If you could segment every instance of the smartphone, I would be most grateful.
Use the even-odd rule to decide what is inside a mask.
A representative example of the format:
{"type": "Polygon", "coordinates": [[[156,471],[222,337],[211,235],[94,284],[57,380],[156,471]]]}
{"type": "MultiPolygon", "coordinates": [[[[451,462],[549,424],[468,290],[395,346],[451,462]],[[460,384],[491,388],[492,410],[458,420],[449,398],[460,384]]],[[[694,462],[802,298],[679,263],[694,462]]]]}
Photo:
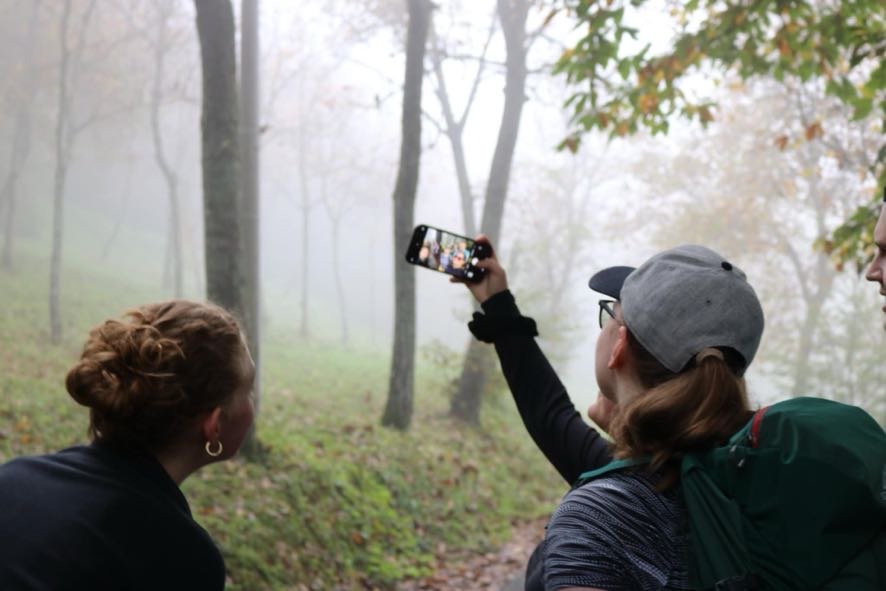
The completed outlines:
{"type": "Polygon", "coordinates": [[[489,247],[483,243],[478,243],[467,237],[427,225],[417,225],[414,230],[405,257],[409,263],[441,272],[470,281],[481,281],[485,274],[485,270],[476,266],[477,262],[489,255],[489,247]]]}

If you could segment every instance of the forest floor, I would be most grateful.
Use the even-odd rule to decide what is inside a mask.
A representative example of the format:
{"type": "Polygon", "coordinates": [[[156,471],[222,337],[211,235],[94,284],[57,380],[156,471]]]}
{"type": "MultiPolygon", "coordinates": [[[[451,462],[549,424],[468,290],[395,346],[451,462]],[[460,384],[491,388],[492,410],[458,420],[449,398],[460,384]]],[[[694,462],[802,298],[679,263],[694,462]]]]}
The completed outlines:
{"type": "Polygon", "coordinates": [[[524,587],[524,575],[526,564],[535,547],[543,538],[545,525],[549,517],[543,517],[514,525],[512,538],[497,551],[481,554],[453,553],[444,548],[438,548],[436,570],[432,575],[416,580],[412,580],[401,583],[397,586],[397,591],[522,591],[524,587]]]}

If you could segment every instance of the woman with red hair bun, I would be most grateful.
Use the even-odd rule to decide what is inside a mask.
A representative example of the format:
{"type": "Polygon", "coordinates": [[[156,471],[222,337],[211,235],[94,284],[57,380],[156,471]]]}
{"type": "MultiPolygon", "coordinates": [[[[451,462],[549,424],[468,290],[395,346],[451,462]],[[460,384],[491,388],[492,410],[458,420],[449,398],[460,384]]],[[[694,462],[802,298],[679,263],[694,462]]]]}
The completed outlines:
{"type": "Polygon", "coordinates": [[[187,501],[179,487],[188,476],[205,465],[234,457],[250,428],[254,417],[252,393],[255,368],[239,325],[230,313],[215,305],[176,300],[143,306],[128,312],[122,320],[108,320],[91,330],[80,358],[67,374],[66,389],[73,399],[89,409],[91,444],[72,447],[49,455],[17,458],[0,467],[0,588],[19,590],[111,589],[181,589],[216,591],[225,588],[225,570],[222,555],[206,531],[193,520],[187,501]]]}

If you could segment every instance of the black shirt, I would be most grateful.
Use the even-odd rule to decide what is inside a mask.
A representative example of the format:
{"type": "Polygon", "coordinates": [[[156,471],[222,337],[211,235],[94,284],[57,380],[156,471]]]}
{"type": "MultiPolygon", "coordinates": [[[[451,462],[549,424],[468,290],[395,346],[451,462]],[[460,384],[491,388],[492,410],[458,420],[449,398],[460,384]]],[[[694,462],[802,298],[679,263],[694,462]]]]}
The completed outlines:
{"type": "MultiPolygon", "coordinates": [[[[532,335],[521,329],[507,330],[508,322],[501,322],[494,338],[494,344],[503,373],[525,426],[536,444],[568,484],[572,485],[583,472],[603,466],[611,460],[610,445],[598,432],[587,424],[575,408],[566,390],[532,335]]],[[[521,318],[512,293],[505,291],[494,295],[480,305],[489,319],[521,318]]],[[[513,327],[523,327],[518,322],[513,327]]]]}
{"type": "Polygon", "coordinates": [[[216,591],[224,589],[225,571],[222,556],[206,531],[193,520],[187,501],[179,488],[155,458],[146,454],[125,453],[100,444],[68,448],[51,455],[19,458],[0,466],[0,587],[3,591],[72,590],[173,590],[178,589],[216,591]]]}
{"type": "MultiPolygon", "coordinates": [[[[475,319],[487,325],[488,332],[482,340],[493,340],[502,370],[524,424],[537,446],[569,485],[574,484],[582,473],[606,465],[612,458],[609,444],[597,431],[584,422],[568,395],[565,388],[534,338],[534,331],[527,331],[513,296],[508,290],[494,295],[481,304],[486,318],[475,319]]],[[[527,566],[525,587],[527,591],[544,589],[544,541],[533,553],[527,566]]],[[[475,336],[479,332],[472,327],[475,336]]]]}

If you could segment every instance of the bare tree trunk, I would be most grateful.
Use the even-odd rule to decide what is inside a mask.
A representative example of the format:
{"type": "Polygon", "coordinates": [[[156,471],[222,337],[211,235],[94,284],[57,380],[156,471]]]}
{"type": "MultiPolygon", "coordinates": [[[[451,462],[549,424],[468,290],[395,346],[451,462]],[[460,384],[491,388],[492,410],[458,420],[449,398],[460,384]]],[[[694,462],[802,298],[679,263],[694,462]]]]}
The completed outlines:
{"type": "Polygon", "coordinates": [[[302,338],[306,339],[310,337],[309,314],[309,279],[310,275],[309,270],[310,259],[309,255],[310,247],[309,231],[310,227],[310,214],[311,208],[308,206],[302,206],[302,233],[301,237],[302,253],[302,260],[301,277],[302,281],[301,290],[300,313],[300,324],[299,333],[302,338]]]}
{"type": "MultiPolygon", "coordinates": [[[[244,311],[244,320],[247,339],[256,369],[254,388],[254,398],[257,414],[261,405],[261,296],[260,217],[259,138],[259,109],[260,101],[258,0],[241,0],[241,86],[242,108],[241,112],[242,154],[242,208],[244,268],[245,272],[244,311]]],[[[254,422],[243,444],[243,452],[248,457],[254,457],[257,451],[254,422]]]]}
{"type": "Polygon", "coordinates": [[[433,70],[437,81],[436,93],[441,106],[446,126],[445,132],[449,140],[452,151],[462,209],[465,233],[472,238],[476,233],[476,225],[474,211],[474,200],[471,190],[463,142],[464,119],[456,122],[442,69],[442,60],[439,50],[433,50],[432,55],[433,70]]]}
{"type": "Polygon", "coordinates": [[[443,70],[443,51],[437,44],[433,29],[430,34],[434,37],[433,48],[431,54],[433,71],[437,84],[435,92],[439,100],[445,124],[444,131],[449,140],[452,151],[464,222],[465,233],[469,236],[474,236],[476,232],[474,205],[474,198],[471,189],[463,141],[463,134],[467,120],[473,106],[486,64],[486,55],[495,30],[495,19],[493,19],[474,79],[461,115],[457,120],[454,114],[443,70]]]}
{"type": "Polygon", "coordinates": [[[18,90],[16,115],[14,127],[12,149],[10,155],[9,171],[0,196],[0,207],[6,202],[6,215],[4,227],[4,240],[2,256],[2,267],[10,272],[13,268],[14,235],[18,181],[25,163],[30,153],[31,139],[31,107],[35,91],[35,77],[33,65],[37,18],[40,6],[39,0],[35,0],[32,4],[24,50],[21,60],[27,70],[25,83],[18,90]]]}
{"type": "Polygon", "coordinates": [[[50,264],[50,281],[49,300],[50,334],[53,343],[58,343],[62,336],[62,326],[59,306],[61,258],[62,254],[64,189],[67,166],[69,137],[68,129],[68,76],[70,53],[67,41],[71,8],[71,0],[65,0],[59,29],[61,46],[57,111],[55,130],[55,158],[52,229],[52,240],[50,264]]]}
{"type": "Polygon", "coordinates": [[[4,186],[0,201],[0,204],[6,202],[6,216],[4,226],[4,240],[2,256],[2,268],[7,271],[12,271],[14,268],[13,256],[14,246],[14,240],[13,235],[15,227],[16,203],[16,191],[18,175],[20,173],[11,171],[4,186]]]}
{"type": "MultiPolygon", "coordinates": [[[[498,12],[505,38],[507,51],[506,66],[505,102],[496,146],[487,183],[481,229],[494,245],[499,238],[513,159],[525,97],[526,73],[526,22],[529,5],[528,0],[497,0],[498,12]]],[[[450,404],[450,415],[473,425],[479,422],[481,399],[492,357],[488,349],[474,339],[470,339],[457,389],[450,404]]]]}
{"type": "Polygon", "coordinates": [[[424,74],[424,59],[432,6],[429,0],[408,0],[409,23],[407,33],[400,161],[397,180],[393,196],[394,214],[394,240],[395,302],[394,335],[388,396],[382,420],[384,426],[405,430],[409,427],[413,411],[414,381],[416,304],[415,299],[415,273],[412,266],[405,264],[402,257],[411,238],[421,150],[421,97],[424,74]]]}
{"type": "Polygon", "coordinates": [[[197,27],[201,50],[203,95],[202,106],[202,164],[205,244],[206,292],[209,299],[231,311],[242,320],[244,312],[243,296],[242,244],[240,236],[239,216],[240,166],[235,33],[233,11],[229,0],[195,0],[197,27]]]}
{"type": "Polygon", "coordinates": [[[340,246],[339,242],[341,218],[331,218],[332,228],[331,232],[333,267],[333,275],[336,291],[339,310],[340,324],[340,345],[345,348],[349,346],[349,327],[347,317],[347,310],[344,286],[341,275],[340,250],[340,246]]]}
{"type": "MultiPolygon", "coordinates": [[[[828,257],[822,253],[816,253],[814,264],[814,274],[804,273],[802,278],[806,283],[806,288],[801,291],[806,309],[801,328],[798,350],[794,365],[792,396],[807,395],[809,386],[811,357],[820,323],[822,309],[832,291],[836,274],[828,257]]],[[[811,177],[809,199],[815,205],[816,225],[819,236],[827,235],[826,208],[823,202],[826,191],[817,178],[811,177]]],[[[811,168],[817,160],[818,151],[807,156],[806,162],[811,168]]]]}
{"type": "Polygon", "coordinates": [[[154,77],[150,105],[150,119],[155,161],[162,174],[167,187],[167,193],[169,201],[169,236],[165,269],[171,271],[172,282],[174,297],[179,298],[183,297],[183,258],[181,240],[180,206],[178,194],[178,179],[165,154],[162,137],[160,118],[160,112],[166,53],[168,49],[167,22],[168,14],[158,3],[157,28],[157,36],[154,42],[154,77]]]}
{"type": "Polygon", "coordinates": [[[0,206],[6,205],[6,216],[4,226],[4,240],[2,258],[2,268],[8,271],[13,270],[14,239],[17,191],[19,178],[30,149],[30,135],[31,131],[30,118],[30,107],[23,104],[20,107],[16,116],[12,148],[10,156],[9,171],[0,194],[0,206]]]}
{"type": "Polygon", "coordinates": [[[52,237],[50,264],[50,281],[49,300],[50,334],[53,343],[61,342],[62,335],[62,326],[60,310],[60,299],[64,210],[64,196],[67,171],[76,135],[85,127],[88,121],[75,127],[71,120],[71,92],[76,84],[89,25],[97,0],[91,0],[82,14],[75,47],[71,50],[68,46],[68,34],[72,4],[70,0],[65,0],[60,23],[60,35],[61,57],[59,77],[58,110],[55,131],[55,151],[56,161],[54,175],[52,237]]]}
{"type": "MultiPolygon", "coordinates": [[[[821,317],[821,311],[830,288],[831,280],[827,280],[827,285],[823,285],[816,289],[812,299],[805,302],[806,310],[801,327],[798,345],[797,356],[794,362],[794,374],[791,395],[796,396],[808,395],[810,363],[815,337],[821,317]]],[[[830,266],[830,262],[825,258],[825,265],[830,266]]]]}
{"type": "MultiPolygon", "coordinates": [[[[309,233],[312,204],[308,179],[308,167],[306,161],[307,151],[304,128],[300,127],[298,134],[298,163],[301,198],[300,208],[302,215],[301,250],[301,277],[300,328],[299,333],[304,340],[310,337],[309,317],[310,243],[309,233]]],[[[300,104],[304,104],[301,94],[302,88],[300,84],[299,89],[300,104]]]]}

